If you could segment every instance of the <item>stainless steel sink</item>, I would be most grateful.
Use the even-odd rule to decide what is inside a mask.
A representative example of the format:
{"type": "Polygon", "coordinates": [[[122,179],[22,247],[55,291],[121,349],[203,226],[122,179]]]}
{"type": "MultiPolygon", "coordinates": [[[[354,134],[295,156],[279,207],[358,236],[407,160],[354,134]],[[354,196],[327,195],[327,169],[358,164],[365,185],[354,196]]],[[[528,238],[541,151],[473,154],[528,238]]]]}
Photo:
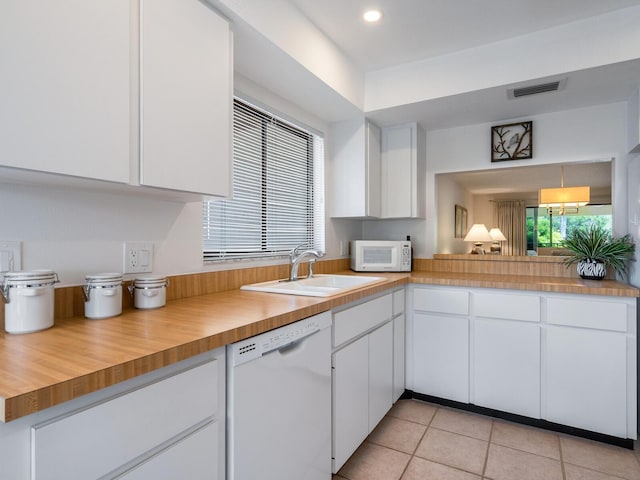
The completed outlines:
{"type": "Polygon", "coordinates": [[[271,281],[241,286],[241,289],[245,290],[306,296],[326,297],[335,295],[384,281],[385,278],[379,277],[348,275],[328,275],[320,274],[309,278],[305,278],[293,281],[287,279],[271,281]]]}

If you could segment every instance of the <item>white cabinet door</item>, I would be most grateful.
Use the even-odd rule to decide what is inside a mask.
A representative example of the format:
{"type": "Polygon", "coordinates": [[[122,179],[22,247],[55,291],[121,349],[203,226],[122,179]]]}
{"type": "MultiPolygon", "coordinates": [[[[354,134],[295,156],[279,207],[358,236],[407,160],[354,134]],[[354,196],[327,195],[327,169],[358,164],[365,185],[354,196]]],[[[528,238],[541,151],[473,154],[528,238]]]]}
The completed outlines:
{"type": "Polygon", "coordinates": [[[545,420],[624,438],[628,438],[627,425],[627,340],[626,335],[614,332],[551,326],[546,331],[546,367],[544,372],[546,380],[546,413],[545,420]]]}
{"type": "Polygon", "coordinates": [[[226,196],[230,195],[231,175],[231,137],[232,79],[230,33],[228,22],[216,13],[204,2],[196,0],[141,0],[141,162],[140,183],[149,186],[214,195],[226,196]]]}
{"type": "Polygon", "coordinates": [[[225,428],[218,422],[213,422],[167,448],[129,472],[118,478],[125,480],[172,480],[176,479],[203,480],[225,480],[220,476],[219,462],[224,460],[216,455],[218,449],[219,428],[225,428]]]}
{"type": "Polygon", "coordinates": [[[473,331],[473,394],[472,403],[478,405],[535,418],[540,418],[540,329],[539,324],[513,321],[475,319],[473,331]]]}
{"type": "Polygon", "coordinates": [[[363,118],[354,120],[338,123],[331,125],[332,152],[333,150],[331,169],[332,174],[333,200],[331,213],[332,217],[353,217],[360,218],[380,216],[380,184],[381,180],[380,163],[380,128],[363,118]]]}
{"type": "Polygon", "coordinates": [[[393,319],[393,337],[394,341],[393,352],[393,366],[394,370],[393,377],[393,401],[398,400],[405,390],[405,338],[406,334],[405,323],[405,315],[403,314],[393,319]]]}
{"type": "Polygon", "coordinates": [[[83,0],[55,0],[40,2],[6,0],[0,3],[0,55],[2,66],[0,85],[3,97],[0,113],[0,163],[5,166],[125,183],[129,182],[130,150],[130,0],[91,2],[83,0]]]}
{"type": "Polygon", "coordinates": [[[368,335],[369,343],[369,349],[368,353],[369,363],[369,419],[368,424],[370,433],[392,407],[393,397],[393,322],[388,322],[368,335]]]}
{"type": "Polygon", "coordinates": [[[333,473],[337,472],[369,433],[369,417],[368,413],[369,391],[369,344],[368,337],[364,336],[353,343],[334,353],[332,358],[333,376],[333,394],[332,443],[333,473]]]}
{"type": "Polygon", "coordinates": [[[424,190],[424,182],[422,176],[422,169],[417,168],[423,164],[422,150],[418,148],[420,140],[418,136],[423,134],[416,123],[411,123],[396,126],[386,127],[381,130],[381,217],[386,218],[411,218],[423,216],[424,190]]]}
{"type": "Polygon", "coordinates": [[[414,313],[413,358],[414,392],[435,396],[466,403],[469,403],[469,319],[461,317],[414,313]]]}
{"type": "MultiPolygon", "coordinates": [[[[218,402],[224,397],[220,391],[220,375],[224,375],[224,365],[215,360],[168,378],[69,415],[36,425],[32,428],[32,480],[79,479],[98,478],[139,457],[209,417],[214,417],[219,410],[225,407],[218,402]]],[[[216,450],[211,450],[211,457],[220,453],[216,450]]]]}

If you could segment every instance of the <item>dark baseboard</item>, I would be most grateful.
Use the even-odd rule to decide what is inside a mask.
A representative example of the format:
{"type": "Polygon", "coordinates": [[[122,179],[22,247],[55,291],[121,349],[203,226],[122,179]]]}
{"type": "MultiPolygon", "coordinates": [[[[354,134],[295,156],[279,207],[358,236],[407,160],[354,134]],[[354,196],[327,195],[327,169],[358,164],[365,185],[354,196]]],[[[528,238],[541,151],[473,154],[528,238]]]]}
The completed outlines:
{"type": "Polygon", "coordinates": [[[400,399],[416,399],[436,404],[471,412],[493,417],[548,430],[584,438],[622,447],[633,450],[634,446],[634,440],[626,438],[616,437],[587,430],[581,429],[543,420],[510,413],[470,404],[463,403],[429,395],[421,394],[406,389],[400,399]]]}

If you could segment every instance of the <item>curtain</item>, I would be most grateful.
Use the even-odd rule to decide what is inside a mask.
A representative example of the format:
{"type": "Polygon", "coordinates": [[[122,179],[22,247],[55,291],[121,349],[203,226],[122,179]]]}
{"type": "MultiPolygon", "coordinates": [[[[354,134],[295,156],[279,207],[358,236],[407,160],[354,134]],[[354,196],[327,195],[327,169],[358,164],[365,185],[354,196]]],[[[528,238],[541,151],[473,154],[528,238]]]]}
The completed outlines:
{"type": "Polygon", "coordinates": [[[502,255],[508,255],[519,256],[527,254],[526,220],[526,208],[524,200],[499,200],[493,202],[493,224],[499,228],[507,239],[502,245],[502,255]]]}

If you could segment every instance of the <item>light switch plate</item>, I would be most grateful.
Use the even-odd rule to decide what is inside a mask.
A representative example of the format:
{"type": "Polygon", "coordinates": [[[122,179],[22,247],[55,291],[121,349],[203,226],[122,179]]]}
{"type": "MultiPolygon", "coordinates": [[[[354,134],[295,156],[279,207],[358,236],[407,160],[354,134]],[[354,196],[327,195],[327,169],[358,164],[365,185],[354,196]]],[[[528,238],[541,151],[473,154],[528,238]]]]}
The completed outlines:
{"type": "Polygon", "coordinates": [[[8,241],[0,240],[0,272],[13,271],[19,271],[22,269],[21,256],[21,241],[8,241]]]}
{"type": "Polygon", "coordinates": [[[130,273],[149,273],[153,271],[153,242],[125,242],[123,254],[124,258],[124,266],[123,271],[125,274],[130,273]]]}

